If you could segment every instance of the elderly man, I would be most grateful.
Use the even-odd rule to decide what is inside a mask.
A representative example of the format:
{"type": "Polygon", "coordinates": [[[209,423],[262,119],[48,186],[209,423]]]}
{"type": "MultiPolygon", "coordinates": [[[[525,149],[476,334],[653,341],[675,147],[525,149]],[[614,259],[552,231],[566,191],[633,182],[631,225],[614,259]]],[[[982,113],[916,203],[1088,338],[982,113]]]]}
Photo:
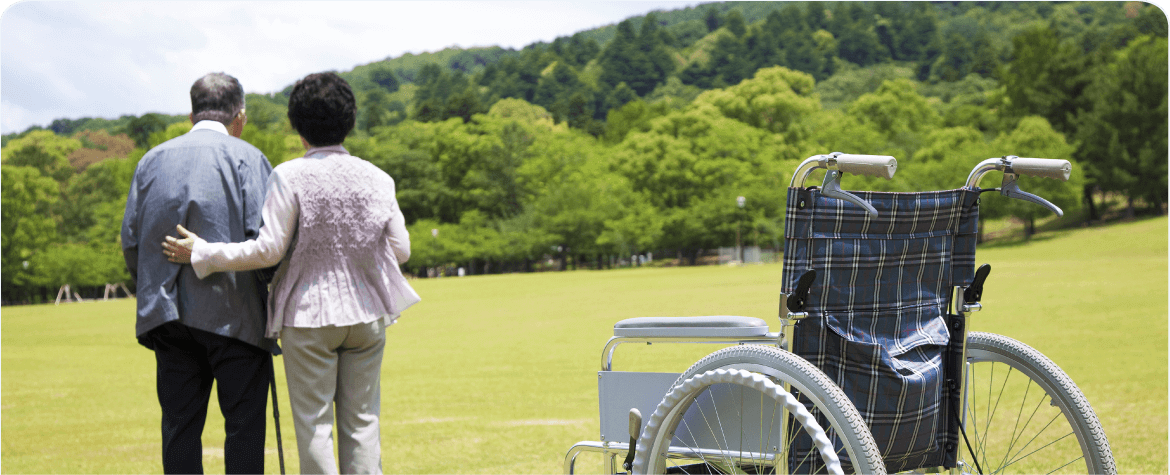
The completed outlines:
{"type": "Polygon", "coordinates": [[[218,273],[200,281],[190,267],[168,262],[161,253],[161,243],[177,222],[212,241],[240,242],[257,237],[266,185],[272,168],[262,151],[238,138],[246,122],[243,88],[234,77],[216,72],[198,79],[190,90],[192,131],[151,149],[139,162],[130,188],[122,229],[124,257],[132,277],[137,281],[137,341],[155,352],[157,367],[157,393],[162,415],[162,459],[165,473],[203,473],[201,437],[213,380],[225,422],[225,469],[227,473],[263,473],[268,381],[272,376],[272,354],[280,352],[274,340],[265,338],[266,281],[255,271],[218,273]]]}

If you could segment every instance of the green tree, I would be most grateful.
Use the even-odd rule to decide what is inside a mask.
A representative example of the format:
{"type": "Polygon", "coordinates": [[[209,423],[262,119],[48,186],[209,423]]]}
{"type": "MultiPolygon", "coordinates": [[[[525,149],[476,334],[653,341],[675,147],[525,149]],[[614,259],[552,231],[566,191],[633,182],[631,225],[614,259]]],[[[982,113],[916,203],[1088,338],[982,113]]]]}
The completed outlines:
{"type": "Polygon", "coordinates": [[[555,39],[551,45],[551,50],[559,56],[569,64],[575,67],[583,67],[600,53],[601,49],[595,38],[585,36],[585,32],[579,32],[569,37],[559,37],[555,39]]]}
{"type": "Polygon", "coordinates": [[[875,92],[885,81],[900,79],[910,79],[914,78],[914,72],[910,68],[889,63],[885,63],[862,68],[847,66],[829,78],[816,83],[816,90],[821,99],[822,105],[826,108],[836,108],[849,105],[865,94],[875,92]]]}
{"type": "MultiPolygon", "coordinates": [[[[697,251],[730,243],[734,238],[735,197],[750,188],[776,194],[760,200],[774,207],[765,214],[775,220],[783,205],[783,185],[779,183],[777,164],[795,153],[799,147],[785,142],[784,135],[754,127],[736,118],[727,117],[716,104],[724,105],[727,111],[738,114],[752,109],[736,107],[738,101],[706,96],[717,91],[708,91],[687,108],[653,119],[645,132],[631,131],[613,153],[613,170],[627,179],[634,192],[647,197],[662,217],[662,237],[657,248],[672,249],[693,261],[697,251]],[[755,186],[764,181],[767,186],[755,186]]],[[[742,94],[767,89],[768,79],[758,78],[746,81],[735,91],[742,94]]]]}
{"type": "Polygon", "coordinates": [[[21,138],[10,141],[0,154],[4,163],[9,165],[33,167],[45,175],[59,182],[63,182],[73,175],[74,171],[67,158],[73,152],[83,146],[80,140],[59,136],[48,130],[39,130],[30,133],[21,138]]]}
{"type": "Polygon", "coordinates": [[[533,103],[543,106],[552,113],[555,121],[559,122],[568,119],[569,99],[581,86],[577,76],[570,66],[558,61],[549,66],[549,71],[539,80],[533,99],[533,103]]]}
{"type": "MultiPolygon", "coordinates": [[[[810,75],[785,68],[774,67],[758,70],[754,77],[735,86],[720,90],[707,91],[695,99],[695,106],[701,106],[709,104],[717,109],[722,116],[737,120],[756,128],[779,134],[786,144],[800,144],[807,136],[807,130],[800,124],[803,119],[821,108],[814,94],[814,80],[810,75]]],[[[789,158],[796,158],[790,149],[782,152],[789,158]]]]}
{"type": "Polygon", "coordinates": [[[116,242],[118,235],[89,236],[90,230],[102,220],[113,217],[97,212],[104,203],[113,203],[117,213],[116,217],[120,232],[121,216],[137,162],[136,158],[141,156],[141,148],[136,157],[108,159],[88,167],[82,172],[71,177],[61,188],[61,199],[52,208],[53,214],[61,218],[58,228],[59,233],[65,240],[85,242],[94,237],[98,237],[112,243],[116,242]]]}
{"type": "Polygon", "coordinates": [[[873,93],[863,95],[849,107],[848,114],[857,117],[863,122],[872,124],[876,130],[883,134],[890,142],[911,156],[921,143],[921,134],[937,125],[941,121],[938,113],[916,90],[915,83],[906,79],[898,79],[885,82],[873,93]]]}
{"type": "Polygon", "coordinates": [[[303,146],[295,133],[282,133],[264,130],[247,123],[241,133],[240,138],[258,148],[274,166],[289,160],[303,156],[304,152],[303,146]]]}
{"type": "Polygon", "coordinates": [[[383,90],[387,92],[395,92],[400,88],[398,80],[388,66],[371,70],[371,80],[383,90]]]}
{"type": "Polygon", "coordinates": [[[375,128],[395,124],[405,120],[407,115],[407,106],[399,100],[392,100],[389,94],[382,89],[374,89],[367,92],[360,104],[361,113],[358,120],[360,129],[370,132],[375,128]]]}
{"type": "Polygon", "coordinates": [[[1072,125],[1080,98],[1087,84],[1087,79],[1084,74],[1086,57],[1069,42],[1063,41],[1052,27],[1039,27],[1030,29],[1012,39],[1013,58],[1000,74],[1009,100],[1005,112],[1015,117],[1038,115],[1044,117],[1061,133],[1070,133],[1074,131],[1072,125]]]}
{"type": "Polygon", "coordinates": [[[754,69],[750,54],[746,44],[738,37],[730,33],[720,32],[717,37],[714,48],[711,52],[711,58],[707,67],[714,72],[715,77],[711,85],[717,88],[739,84],[744,79],[750,76],[754,69]]]}
{"type": "Polygon", "coordinates": [[[610,92],[605,101],[607,110],[611,110],[618,109],[629,103],[638,99],[637,93],[627,86],[625,82],[620,82],[610,92]]]}
{"type": "Polygon", "coordinates": [[[593,118],[594,115],[592,95],[585,91],[579,91],[570,96],[567,102],[567,123],[572,128],[586,131],[595,136],[601,135],[604,131],[604,127],[593,118]]]}
{"type": "Polygon", "coordinates": [[[944,81],[953,82],[965,77],[971,72],[976,53],[972,43],[966,37],[952,32],[947,38],[943,53],[936,61],[932,69],[931,77],[944,81]]]}
{"type": "Polygon", "coordinates": [[[152,135],[167,128],[170,122],[165,119],[163,115],[156,113],[148,113],[133,119],[125,126],[123,132],[133,139],[138,147],[149,148],[148,145],[149,140],[152,135]]]}
{"type": "Polygon", "coordinates": [[[287,105],[269,95],[255,94],[246,94],[246,108],[247,124],[252,125],[262,130],[275,132],[282,131],[292,131],[287,119],[287,105]]]}
{"type": "Polygon", "coordinates": [[[723,26],[724,20],[718,9],[714,5],[707,8],[704,17],[704,22],[707,28],[708,32],[712,32],[723,26]]]}
{"type": "Polygon", "coordinates": [[[547,63],[539,52],[534,49],[524,51],[520,57],[505,57],[500,62],[489,65],[485,68],[479,77],[478,83],[487,88],[488,95],[497,99],[515,98],[532,101],[542,71],[547,63]]]}
{"type": "MultiPolygon", "coordinates": [[[[884,134],[876,129],[875,125],[855,115],[847,113],[839,109],[821,111],[808,117],[804,122],[811,132],[808,143],[796,156],[801,159],[814,155],[835,152],[883,155],[891,155],[902,159],[906,158],[905,151],[892,144],[884,134]]],[[[892,182],[882,180],[876,181],[879,185],[883,183],[897,183],[901,181],[897,178],[892,182]]],[[[866,189],[889,190],[880,186],[874,186],[866,189]]],[[[897,177],[902,177],[901,169],[897,177]]],[[[795,168],[795,163],[789,168],[795,168]]]]}
{"type": "Polygon", "coordinates": [[[473,82],[461,71],[448,72],[436,64],[430,63],[421,68],[416,79],[418,88],[415,92],[416,107],[414,117],[418,120],[426,122],[444,121],[453,117],[460,117],[466,124],[473,115],[487,110],[478,94],[473,82]]]}
{"type": "Polygon", "coordinates": [[[658,19],[655,13],[651,12],[644,17],[638,39],[639,49],[645,56],[648,63],[652,66],[652,70],[647,73],[647,80],[650,84],[646,89],[638,89],[639,95],[643,96],[665,81],[676,69],[676,64],[668,45],[668,40],[671,40],[669,32],[659,29],[658,19]]]}
{"type": "Polygon", "coordinates": [[[937,41],[938,31],[937,27],[938,23],[933,6],[929,3],[910,3],[908,17],[904,27],[896,37],[895,48],[891,51],[894,59],[910,61],[929,61],[934,59],[928,56],[928,49],[932,43],[937,41]]]}
{"type": "Polygon", "coordinates": [[[13,299],[19,287],[31,284],[36,268],[27,263],[45,250],[56,238],[56,225],[50,213],[51,206],[59,199],[59,184],[33,167],[3,164],[0,168],[2,202],[0,222],[2,241],[2,269],[0,273],[5,294],[13,299]]]}
{"type": "Polygon", "coordinates": [[[487,111],[480,99],[473,89],[469,87],[449,97],[445,105],[444,117],[458,117],[462,119],[464,123],[470,122],[473,115],[482,113],[487,111]]]}
{"type": "Polygon", "coordinates": [[[616,87],[619,83],[624,82],[640,96],[647,94],[659,84],[665,81],[666,77],[673,72],[674,64],[658,30],[657,22],[652,13],[643,20],[640,34],[635,34],[632,20],[628,19],[618,24],[615,37],[606,45],[598,60],[602,70],[599,79],[608,88],[616,87]]]}
{"type": "MultiPolygon", "coordinates": [[[[916,151],[912,157],[900,157],[899,169],[894,181],[904,183],[905,187],[897,191],[919,191],[953,189],[961,187],[969,172],[977,163],[996,154],[996,149],[989,144],[980,130],[969,126],[961,126],[935,129],[928,132],[923,140],[924,146],[916,151]]],[[[994,217],[999,210],[981,209],[981,218],[994,217]]],[[[1001,153],[1016,153],[1005,151],[1001,153]]]]}
{"type": "Polygon", "coordinates": [[[662,238],[665,219],[654,207],[648,197],[633,191],[628,181],[619,175],[611,175],[612,177],[601,182],[600,197],[607,201],[603,206],[614,214],[604,222],[604,229],[597,236],[596,243],[605,253],[625,256],[638,254],[651,249],[662,238]]]}
{"type": "Polygon", "coordinates": [[[605,139],[608,143],[620,143],[630,131],[638,130],[645,131],[649,129],[651,119],[665,115],[668,109],[664,103],[653,105],[641,100],[634,100],[618,108],[612,109],[607,113],[605,139]]]}
{"type": "Polygon", "coordinates": [[[665,103],[668,107],[676,109],[682,109],[694,101],[703,91],[697,87],[683,84],[681,80],[676,76],[672,76],[663,84],[658,87],[650,94],[646,96],[645,101],[652,103],[665,103]]]}
{"type": "Polygon", "coordinates": [[[992,77],[996,72],[1000,66],[999,59],[999,55],[993,43],[989,32],[984,28],[980,27],[973,42],[973,47],[974,51],[972,63],[970,67],[972,72],[985,77],[992,77]]]}
{"type": "Polygon", "coordinates": [[[50,246],[30,259],[30,266],[36,273],[37,284],[54,288],[68,284],[72,287],[92,287],[129,280],[129,276],[125,269],[125,264],[118,245],[93,245],[82,243],[59,243],[50,246]]]}
{"type": "Polygon", "coordinates": [[[747,33],[747,27],[742,12],[737,8],[731,10],[726,17],[725,26],[735,37],[741,38],[747,33]]]}
{"type": "Polygon", "coordinates": [[[887,59],[888,55],[887,51],[881,43],[877,34],[870,28],[863,29],[860,24],[852,27],[847,27],[838,35],[834,35],[838,42],[838,48],[837,52],[840,58],[860,66],[866,66],[879,63],[887,59]]]}
{"type": "Polygon", "coordinates": [[[1092,84],[1085,90],[1089,108],[1077,111],[1077,135],[1081,145],[1076,156],[1088,167],[1088,175],[1102,190],[1121,192],[1127,196],[1129,209],[1133,209],[1135,199],[1144,200],[1149,207],[1162,215],[1167,191],[1167,39],[1147,36],[1140,38],[1116,53],[1113,61],[1100,66],[1094,71],[1092,84]]]}

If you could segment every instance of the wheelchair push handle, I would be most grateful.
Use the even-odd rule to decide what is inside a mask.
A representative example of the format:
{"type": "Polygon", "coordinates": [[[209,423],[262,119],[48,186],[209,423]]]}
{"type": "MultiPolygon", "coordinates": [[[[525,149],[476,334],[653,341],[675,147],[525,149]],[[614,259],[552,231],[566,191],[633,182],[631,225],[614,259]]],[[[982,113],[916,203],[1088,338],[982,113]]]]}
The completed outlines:
{"type": "Polygon", "coordinates": [[[1068,160],[1037,158],[1023,158],[1012,155],[1006,155],[1000,158],[989,158],[978,164],[972,171],[966,183],[965,188],[973,190],[979,190],[979,185],[984,175],[992,171],[1003,171],[1003,181],[999,189],[1001,195],[1034,203],[1046,207],[1058,216],[1063,216],[1063,211],[1057,206],[1043,198],[1020,189],[1018,179],[1019,175],[1051,178],[1067,182],[1071,175],[1071,164],[1068,160]]]}
{"type": "Polygon", "coordinates": [[[1001,171],[1006,174],[1043,177],[1067,181],[1071,175],[1071,164],[1068,160],[1040,158],[1023,158],[1010,155],[999,158],[990,158],[983,161],[976,166],[969,175],[965,187],[969,189],[978,189],[983,176],[992,171],[1001,171]]]}
{"type": "Polygon", "coordinates": [[[848,173],[878,177],[889,180],[893,177],[897,169],[897,160],[894,156],[875,155],[841,154],[836,157],[838,170],[848,173]]]}
{"type": "Polygon", "coordinates": [[[1011,160],[1010,168],[1018,175],[1043,177],[1056,179],[1062,181],[1067,181],[1071,175],[1071,164],[1068,160],[1037,158],[1027,158],[1017,157],[1011,160]]]}
{"type": "Polygon", "coordinates": [[[812,171],[819,169],[871,176],[891,179],[897,170],[897,161],[895,157],[880,155],[846,154],[839,152],[834,152],[830,154],[815,155],[804,160],[797,168],[790,181],[790,187],[803,188],[808,177],[812,171]]]}
{"type": "Polygon", "coordinates": [[[824,168],[828,170],[821,188],[823,196],[848,202],[864,209],[866,213],[872,217],[876,217],[879,213],[872,205],[849,192],[842,190],[840,186],[840,178],[842,173],[849,173],[880,177],[887,179],[891,179],[897,169],[897,160],[891,156],[848,154],[834,152],[830,154],[809,157],[800,164],[792,177],[790,187],[804,187],[804,182],[813,170],[824,168]]]}

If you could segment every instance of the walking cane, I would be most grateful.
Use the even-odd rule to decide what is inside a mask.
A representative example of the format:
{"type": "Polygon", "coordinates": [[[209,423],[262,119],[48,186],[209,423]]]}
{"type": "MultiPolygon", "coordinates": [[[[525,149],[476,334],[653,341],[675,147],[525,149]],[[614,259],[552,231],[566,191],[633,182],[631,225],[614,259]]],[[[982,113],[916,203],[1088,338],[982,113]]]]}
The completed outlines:
{"type": "Polygon", "coordinates": [[[285,475],[285,467],[280,427],[280,423],[278,405],[276,380],[275,379],[274,365],[270,365],[270,382],[273,404],[273,412],[278,450],[280,470],[281,475],[285,475]]]}

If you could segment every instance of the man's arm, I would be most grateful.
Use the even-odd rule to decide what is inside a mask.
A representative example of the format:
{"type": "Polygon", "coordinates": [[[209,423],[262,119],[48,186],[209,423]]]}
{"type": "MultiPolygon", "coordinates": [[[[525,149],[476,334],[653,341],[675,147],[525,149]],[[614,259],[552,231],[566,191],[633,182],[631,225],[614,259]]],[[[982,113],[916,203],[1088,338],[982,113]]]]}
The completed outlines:
{"type": "Polygon", "coordinates": [[[139,236],[137,210],[138,208],[137,184],[138,174],[136,171],[132,180],[128,196],[122,224],[121,237],[124,259],[128,270],[132,280],[137,281],[138,249],[138,240],[139,236]]]}

